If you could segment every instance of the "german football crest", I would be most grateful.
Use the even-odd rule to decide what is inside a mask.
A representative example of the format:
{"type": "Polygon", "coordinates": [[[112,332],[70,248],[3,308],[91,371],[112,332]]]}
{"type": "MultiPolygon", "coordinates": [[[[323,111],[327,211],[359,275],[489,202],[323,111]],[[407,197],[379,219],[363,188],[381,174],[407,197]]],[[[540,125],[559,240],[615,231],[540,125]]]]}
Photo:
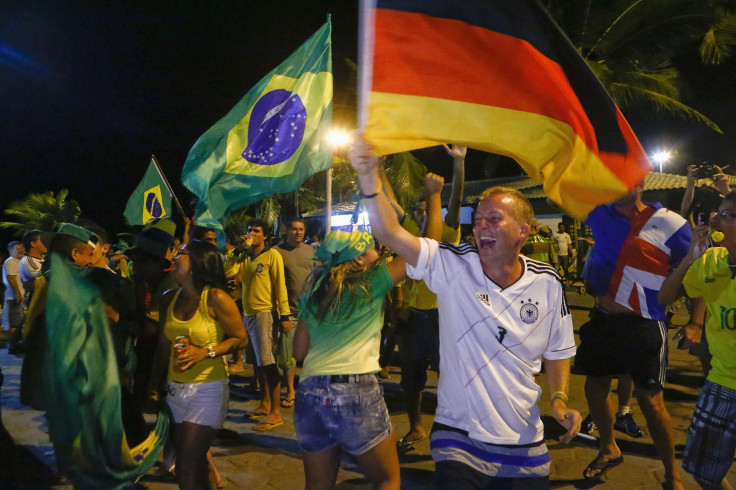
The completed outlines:
{"type": "Polygon", "coordinates": [[[519,312],[520,318],[523,322],[527,324],[531,324],[537,321],[539,314],[538,309],[535,303],[534,304],[530,298],[526,302],[523,300],[521,301],[522,305],[519,312]]]}

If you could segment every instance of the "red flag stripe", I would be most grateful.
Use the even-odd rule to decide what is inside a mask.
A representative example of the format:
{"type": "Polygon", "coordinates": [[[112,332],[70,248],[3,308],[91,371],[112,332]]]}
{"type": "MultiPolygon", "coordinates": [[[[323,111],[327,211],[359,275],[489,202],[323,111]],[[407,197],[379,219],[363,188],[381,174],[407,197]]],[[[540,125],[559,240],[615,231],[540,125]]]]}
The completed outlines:
{"type": "Polygon", "coordinates": [[[597,150],[593,131],[586,115],[560,66],[544,56],[523,40],[454,20],[401,11],[377,9],[376,16],[373,91],[449,99],[540,114],[564,122],[573,128],[590,149],[597,150]],[[407,46],[411,46],[411,57],[404,56],[407,46]],[[458,72],[462,72],[463,80],[458,84],[458,72]],[[533,79],[535,84],[523,83],[533,79]]]}

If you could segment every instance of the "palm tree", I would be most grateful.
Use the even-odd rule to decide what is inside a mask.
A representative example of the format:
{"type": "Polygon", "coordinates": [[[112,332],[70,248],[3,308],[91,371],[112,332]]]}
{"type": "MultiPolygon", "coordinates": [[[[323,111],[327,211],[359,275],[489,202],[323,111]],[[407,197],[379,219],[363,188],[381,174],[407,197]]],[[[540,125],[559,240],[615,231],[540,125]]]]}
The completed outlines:
{"type": "Polygon", "coordinates": [[[674,57],[694,43],[700,43],[700,57],[703,64],[717,64],[729,56],[736,42],[736,16],[726,0],[613,0],[606,2],[595,2],[591,0],[548,0],[545,6],[619,106],[633,108],[653,108],[686,119],[694,119],[721,133],[717,125],[704,115],[680,100],[683,83],[680,73],[673,64],[674,57]]]}
{"type": "Polygon", "coordinates": [[[23,200],[14,202],[3,212],[7,215],[14,217],[14,221],[0,222],[0,228],[12,229],[18,237],[30,230],[37,229],[43,231],[55,231],[62,223],[75,221],[81,213],[79,205],[75,200],[67,198],[69,193],[68,189],[62,189],[56,195],[51,191],[43,193],[31,193],[23,200]]]}

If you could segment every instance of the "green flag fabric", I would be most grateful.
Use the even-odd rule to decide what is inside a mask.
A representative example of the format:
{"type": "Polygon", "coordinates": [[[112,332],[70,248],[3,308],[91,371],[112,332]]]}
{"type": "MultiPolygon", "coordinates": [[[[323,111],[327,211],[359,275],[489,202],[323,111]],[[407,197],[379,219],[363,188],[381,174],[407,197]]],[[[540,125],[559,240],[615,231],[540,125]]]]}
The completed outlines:
{"type": "Polygon", "coordinates": [[[161,177],[153,160],[152,160],[143,178],[129,199],[124,212],[124,216],[131,225],[143,225],[153,219],[165,217],[171,215],[171,206],[172,196],[167,186],[161,177]]]}
{"type": "Polygon", "coordinates": [[[47,300],[46,320],[49,344],[47,377],[49,434],[61,469],[67,472],[74,482],[75,489],[118,489],[135,488],[134,482],[137,477],[150,469],[161,453],[168,431],[170,418],[167,411],[159,413],[157,424],[146,439],[134,448],[129,447],[122,427],[120,383],[114,348],[105,310],[98,291],[82,277],[90,270],[71,264],[56,254],[52,257],[52,268],[47,300]]]}
{"type": "Polygon", "coordinates": [[[310,176],[332,166],[332,152],[326,141],[326,134],[331,126],[333,83],[331,53],[331,25],[329,20],[285,61],[265,77],[242,98],[233,109],[200,137],[190,151],[182,172],[182,183],[199,198],[196,217],[196,225],[220,228],[229,212],[248,206],[273,194],[291,192],[310,176]]]}

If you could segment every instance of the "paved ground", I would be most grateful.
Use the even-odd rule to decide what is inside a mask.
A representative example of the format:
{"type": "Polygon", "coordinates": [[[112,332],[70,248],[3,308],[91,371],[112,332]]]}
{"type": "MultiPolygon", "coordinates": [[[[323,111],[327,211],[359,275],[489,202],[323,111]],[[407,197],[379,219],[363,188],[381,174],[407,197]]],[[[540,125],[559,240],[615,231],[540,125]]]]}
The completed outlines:
{"type": "MultiPolygon", "coordinates": [[[[242,416],[257,406],[255,395],[247,387],[252,378],[250,371],[232,377],[229,416],[213,447],[216,464],[231,488],[266,489],[295,489],[304,487],[303,470],[295,440],[291,409],[284,409],[285,425],[266,434],[251,431],[252,422],[242,416]]],[[[0,396],[3,423],[10,435],[0,433],[0,488],[51,488],[66,489],[72,486],[56,482],[53,449],[49,442],[42,413],[26,409],[19,404],[19,380],[21,360],[7,354],[4,347],[0,352],[0,364],[6,377],[0,396]]],[[[546,436],[552,459],[551,479],[553,488],[650,489],[662,488],[663,472],[649,436],[637,440],[617,432],[619,444],[625,454],[625,464],[611,471],[604,481],[588,482],[581,478],[582,471],[598,452],[594,443],[578,438],[570,445],[561,445],[554,440],[558,426],[550,417],[545,417],[546,436]]],[[[670,360],[665,399],[674,423],[677,454],[681,456],[687,430],[699,389],[703,381],[697,360],[682,352],[674,350],[675,342],[670,342],[670,360]]],[[[433,469],[428,440],[418,443],[415,449],[400,457],[402,489],[430,488],[433,469]]],[[[398,384],[400,373],[395,368],[390,379],[382,383],[396,434],[400,437],[408,431],[408,425],[398,384]]],[[[371,488],[352,459],[345,457],[338,479],[338,488],[371,488]]],[[[576,329],[586,320],[591,299],[571,291],[568,296],[573,309],[574,322],[576,329]]],[[[573,375],[569,402],[585,416],[587,412],[582,377],[573,375]]],[[[423,402],[425,425],[430,428],[436,400],[436,373],[430,373],[429,387],[423,402]]],[[[151,489],[174,489],[175,484],[158,480],[152,471],[140,481],[151,489]]],[[[544,390],[541,405],[543,415],[549,415],[545,374],[541,374],[537,380],[544,390]]],[[[643,425],[644,419],[634,401],[632,410],[637,421],[643,425]]],[[[682,474],[687,488],[698,488],[690,476],[682,474]]],[[[736,485],[736,465],[727,477],[732,486],[736,485]]]]}

